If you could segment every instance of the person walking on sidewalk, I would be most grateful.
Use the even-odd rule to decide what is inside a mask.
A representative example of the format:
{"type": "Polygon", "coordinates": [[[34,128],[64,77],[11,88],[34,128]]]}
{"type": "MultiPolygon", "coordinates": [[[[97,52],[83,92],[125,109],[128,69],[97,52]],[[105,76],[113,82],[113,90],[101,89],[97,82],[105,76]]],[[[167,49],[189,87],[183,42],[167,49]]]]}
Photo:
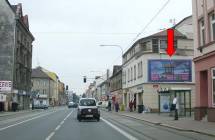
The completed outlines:
{"type": "Polygon", "coordinates": [[[129,103],[130,112],[134,111],[133,110],[133,104],[132,99],[129,103]]]}
{"type": "Polygon", "coordinates": [[[179,108],[177,96],[175,95],[174,99],[173,100],[173,104],[175,112],[174,117],[175,120],[178,120],[178,110],[179,108]]]}
{"type": "Polygon", "coordinates": [[[108,104],[108,111],[111,111],[111,101],[109,99],[108,104]]]}
{"type": "Polygon", "coordinates": [[[118,112],[119,110],[119,105],[118,101],[116,101],[115,106],[115,111],[118,112]]]}

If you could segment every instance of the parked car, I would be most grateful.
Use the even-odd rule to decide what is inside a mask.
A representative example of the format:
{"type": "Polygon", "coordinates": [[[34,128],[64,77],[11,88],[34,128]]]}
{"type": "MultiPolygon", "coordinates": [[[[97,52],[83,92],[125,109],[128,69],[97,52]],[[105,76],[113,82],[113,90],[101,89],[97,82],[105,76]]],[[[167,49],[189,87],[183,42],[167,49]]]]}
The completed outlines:
{"type": "Polygon", "coordinates": [[[68,104],[68,108],[77,108],[78,104],[73,102],[69,102],[68,104]]]}
{"type": "Polygon", "coordinates": [[[108,106],[108,101],[98,101],[97,104],[98,107],[101,108],[107,108],[108,106]]]}
{"type": "Polygon", "coordinates": [[[32,109],[48,109],[49,106],[48,103],[47,99],[39,98],[41,99],[34,99],[32,105],[32,109]]]}
{"type": "Polygon", "coordinates": [[[81,98],[79,102],[79,105],[77,111],[77,118],[80,122],[82,119],[91,118],[96,119],[98,122],[100,119],[100,112],[96,104],[96,100],[93,98],[81,98]]]}

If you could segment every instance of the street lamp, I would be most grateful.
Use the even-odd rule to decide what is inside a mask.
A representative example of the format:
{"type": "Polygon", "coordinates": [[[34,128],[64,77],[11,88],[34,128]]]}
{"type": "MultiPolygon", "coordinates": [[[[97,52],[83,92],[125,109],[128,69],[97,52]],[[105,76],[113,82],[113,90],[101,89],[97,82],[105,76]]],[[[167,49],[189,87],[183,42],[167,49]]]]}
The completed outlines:
{"type": "Polygon", "coordinates": [[[122,46],[118,45],[110,44],[111,45],[107,44],[109,45],[104,44],[106,45],[103,44],[99,46],[103,47],[114,46],[120,48],[120,49],[123,57],[123,50],[122,46]]]}

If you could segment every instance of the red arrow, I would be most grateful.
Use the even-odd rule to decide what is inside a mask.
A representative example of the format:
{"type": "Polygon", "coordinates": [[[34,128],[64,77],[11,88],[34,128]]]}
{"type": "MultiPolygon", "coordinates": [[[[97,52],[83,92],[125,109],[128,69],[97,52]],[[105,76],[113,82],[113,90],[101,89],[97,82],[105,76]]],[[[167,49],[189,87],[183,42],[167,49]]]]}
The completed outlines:
{"type": "Polygon", "coordinates": [[[170,57],[175,53],[174,42],[174,29],[167,29],[167,47],[166,51],[167,53],[170,57]]]}

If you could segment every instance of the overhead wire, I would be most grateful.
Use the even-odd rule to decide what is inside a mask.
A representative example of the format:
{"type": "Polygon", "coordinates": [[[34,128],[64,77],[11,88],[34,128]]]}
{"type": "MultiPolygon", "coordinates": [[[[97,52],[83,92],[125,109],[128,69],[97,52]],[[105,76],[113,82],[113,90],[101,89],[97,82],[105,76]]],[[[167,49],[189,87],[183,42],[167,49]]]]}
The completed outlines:
{"type": "MultiPolygon", "coordinates": [[[[134,38],[134,40],[133,38],[130,44],[129,42],[129,45],[124,49],[122,50],[126,50],[129,49],[132,45],[138,38],[149,26],[157,17],[165,8],[169,3],[171,0],[167,0],[155,14],[144,27],[134,38]]],[[[121,55],[117,57],[111,64],[111,65],[106,68],[110,69],[108,68],[112,67],[113,64],[117,61],[118,61],[119,58],[122,58],[123,59],[121,55]]]]}

